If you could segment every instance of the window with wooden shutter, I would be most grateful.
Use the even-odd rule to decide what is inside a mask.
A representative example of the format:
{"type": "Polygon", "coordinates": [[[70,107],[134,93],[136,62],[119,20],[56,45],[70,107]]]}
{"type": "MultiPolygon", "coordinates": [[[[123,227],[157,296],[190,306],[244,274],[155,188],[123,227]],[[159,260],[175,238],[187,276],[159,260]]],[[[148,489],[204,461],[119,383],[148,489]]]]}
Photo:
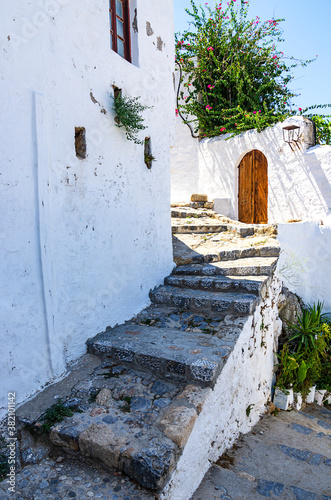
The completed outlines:
{"type": "Polygon", "coordinates": [[[131,62],[130,30],[129,19],[129,0],[110,0],[109,12],[110,14],[110,36],[111,48],[127,61],[131,62]]]}

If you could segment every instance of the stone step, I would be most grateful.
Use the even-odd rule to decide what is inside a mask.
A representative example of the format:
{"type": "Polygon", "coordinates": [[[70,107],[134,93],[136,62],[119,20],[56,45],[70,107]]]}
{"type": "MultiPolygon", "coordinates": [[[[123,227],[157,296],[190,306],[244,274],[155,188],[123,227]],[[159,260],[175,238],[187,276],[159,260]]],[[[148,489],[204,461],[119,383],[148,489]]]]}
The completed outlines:
{"type": "Polygon", "coordinates": [[[198,315],[176,308],[172,313],[169,307],[149,306],[145,316],[141,313],[126,324],[108,330],[87,341],[88,352],[79,368],[75,363],[72,373],[57,383],[48,387],[28,403],[28,408],[24,405],[17,410],[20,420],[33,427],[35,440],[40,434],[44,443],[47,409],[57,401],[61,409],[52,407],[52,419],[48,424],[49,440],[64,453],[102,463],[109,468],[117,468],[159,496],[160,500],[186,500],[192,497],[209,465],[222,452],[231,445],[241,432],[247,432],[258,419],[270,394],[272,353],[274,336],[273,318],[277,315],[278,288],[270,285],[270,295],[265,298],[250,294],[211,292],[164,286],[172,295],[196,306],[209,305],[217,311],[221,307],[226,315],[212,311],[198,315]],[[261,320],[266,307],[272,308],[267,328],[262,333],[261,320]],[[150,321],[159,321],[165,325],[169,319],[178,327],[164,327],[148,326],[150,321]],[[214,326],[218,333],[200,333],[195,327],[214,326]],[[63,417],[63,407],[71,410],[72,414],[54,424],[54,414],[63,417]]]}
{"type": "Polygon", "coordinates": [[[217,214],[211,210],[206,210],[202,209],[200,210],[196,210],[188,208],[176,207],[178,208],[172,208],[171,211],[171,217],[174,218],[195,218],[208,217],[212,217],[217,214]]]}
{"type": "Polygon", "coordinates": [[[238,277],[217,275],[213,276],[179,275],[172,275],[165,278],[165,284],[174,287],[202,290],[217,292],[239,292],[259,295],[263,286],[268,279],[268,276],[262,276],[246,277],[242,278],[238,277]]]}
{"type": "Polygon", "coordinates": [[[216,233],[223,232],[228,230],[228,225],[220,222],[215,219],[208,218],[204,218],[203,220],[194,219],[190,222],[182,223],[181,219],[173,219],[172,226],[172,233],[175,234],[204,233],[216,233]]]}
{"type": "Polygon", "coordinates": [[[279,257],[280,249],[278,245],[253,246],[248,248],[233,248],[224,250],[214,249],[213,251],[205,252],[204,248],[193,250],[190,253],[187,248],[183,250],[183,243],[174,242],[174,258],[175,262],[188,264],[191,263],[207,263],[243,259],[241,258],[264,257],[279,257]]]}
{"type": "Polygon", "coordinates": [[[164,285],[151,292],[150,296],[152,303],[178,307],[187,310],[201,311],[205,313],[207,311],[215,311],[223,314],[242,315],[251,314],[258,301],[256,295],[251,294],[231,293],[213,292],[191,289],[183,289],[164,285]]]}
{"type": "MultiPolygon", "coordinates": [[[[62,449],[62,454],[95,460],[108,468],[113,472],[114,468],[126,474],[146,488],[157,492],[161,490],[172,475],[206,400],[211,394],[212,388],[184,384],[176,381],[163,380],[149,373],[129,368],[115,359],[104,362],[99,358],[91,355],[85,355],[79,363],[88,366],[83,377],[71,376],[45,389],[42,393],[20,408],[18,414],[19,421],[29,425],[35,439],[40,438],[44,444],[47,437],[55,447],[62,449]],[[47,411],[51,407],[53,414],[61,410],[63,415],[65,409],[72,412],[45,430],[47,411]]],[[[205,359],[203,366],[196,365],[196,373],[208,367],[205,359]]]]}
{"type": "Polygon", "coordinates": [[[214,336],[202,333],[186,332],[170,328],[165,329],[143,325],[130,324],[119,326],[101,333],[87,342],[88,352],[115,360],[141,370],[147,371],[167,379],[173,378],[188,383],[196,383],[208,386],[213,385],[235,343],[223,341],[214,336]]]}
{"type": "Polygon", "coordinates": [[[214,275],[237,276],[270,276],[273,272],[276,266],[278,258],[276,257],[252,257],[250,258],[241,258],[236,260],[232,260],[215,262],[212,264],[191,264],[179,266],[173,270],[174,274],[199,275],[211,276],[214,275]]]}

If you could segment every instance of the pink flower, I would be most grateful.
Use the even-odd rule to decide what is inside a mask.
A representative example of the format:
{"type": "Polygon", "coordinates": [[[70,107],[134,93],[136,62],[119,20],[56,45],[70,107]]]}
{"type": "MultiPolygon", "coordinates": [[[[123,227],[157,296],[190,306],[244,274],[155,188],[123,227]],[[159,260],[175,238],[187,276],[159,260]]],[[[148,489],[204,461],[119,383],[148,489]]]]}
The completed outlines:
{"type": "Polygon", "coordinates": [[[256,111],[253,111],[253,114],[256,114],[256,111]]]}
{"type": "Polygon", "coordinates": [[[206,108],[207,110],[211,110],[213,108],[209,105],[207,105],[206,108]]]}
{"type": "Polygon", "coordinates": [[[259,110],[259,113],[261,113],[261,110],[259,110]]]}
{"type": "Polygon", "coordinates": [[[302,112],[302,108],[298,108],[299,112],[302,112]]]}
{"type": "Polygon", "coordinates": [[[274,54],[273,59],[276,59],[278,57],[275,55],[274,54]]]}
{"type": "Polygon", "coordinates": [[[175,112],[176,116],[180,115],[179,114],[179,112],[177,108],[176,107],[175,112]]]}
{"type": "Polygon", "coordinates": [[[209,85],[206,86],[210,89],[214,88],[214,86],[209,84],[209,85]]]}
{"type": "Polygon", "coordinates": [[[220,132],[224,132],[226,130],[225,127],[221,127],[220,130],[220,132]]]}
{"type": "Polygon", "coordinates": [[[214,50],[213,47],[211,47],[211,46],[207,48],[208,51],[213,50],[214,50]]]}

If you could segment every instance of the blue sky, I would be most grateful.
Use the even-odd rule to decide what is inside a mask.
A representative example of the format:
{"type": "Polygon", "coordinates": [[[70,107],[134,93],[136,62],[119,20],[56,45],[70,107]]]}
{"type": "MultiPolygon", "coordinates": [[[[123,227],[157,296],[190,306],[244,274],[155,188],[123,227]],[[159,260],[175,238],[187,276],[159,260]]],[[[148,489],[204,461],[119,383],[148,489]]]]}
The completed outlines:
{"type": "MultiPolygon", "coordinates": [[[[253,18],[258,15],[263,20],[274,18],[285,18],[282,27],[284,34],[285,42],[279,47],[284,53],[300,59],[311,59],[318,55],[317,60],[306,67],[297,69],[291,88],[293,90],[301,95],[294,100],[294,104],[302,108],[315,104],[331,104],[331,48],[330,44],[331,18],[331,0],[250,0],[249,17],[253,18]]],[[[190,0],[174,0],[175,31],[182,31],[187,28],[189,18],[184,9],[190,6],[190,0]]],[[[214,0],[195,1],[197,5],[208,1],[210,6],[214,6],[214,0]]],[[[325,110],[325,114],[331,114],[331,108],[325,110]]]]}

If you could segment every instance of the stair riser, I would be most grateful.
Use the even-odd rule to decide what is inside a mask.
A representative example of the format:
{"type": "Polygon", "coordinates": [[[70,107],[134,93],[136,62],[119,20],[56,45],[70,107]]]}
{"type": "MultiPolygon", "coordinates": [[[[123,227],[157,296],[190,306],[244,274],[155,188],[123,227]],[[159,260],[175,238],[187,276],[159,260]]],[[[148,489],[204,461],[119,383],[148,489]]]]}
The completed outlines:
{"type": "Polygon", "coordinates": [[[171,276],[165,279],[165,284],[171,286],[182,288],[187,288],[191,289],[208,291],[217,292],[240,292],[254,294],[258,295],[262,288],[262,283],[255,283],[235,281],[233,282],[218,282],[215,280],[207,278],[202,278],[198,280],[183,277],[171,276]]]}
{"type": "Polygon", "coordinates": [[[207,233],[218,233],[222,232],[227,231],[227,226],[222,226],[224,225],[218,226],[214,225],[210,226],[206,225],[207,226],[184,225],[182,226],[173,226],[172,229],[172,234],[176,234],[207,233]]]}
{"type": "Polygon", "coordinates": [[[200,212],[196,213],[181,211],[172,210],[171,213],[171,217],[174,218],[183,218],[183,219],[191,217],[194,218],[210,217],[213,215],[206,212],[200,212]]]}
{"type": "Polygon", "coordinates": [[[150,296],[151,300],[155,304],[177,307],[186,310],[190,310],[199,312],[204,311],[220,312],[220,313],[233,315],[250,314],[252,313],[255,305],[255,301],[249,300],[245,301],[241,300],[236,301],[230,300],[205,299],[186,297],[177,297],[167,293],[155,291],[157,292],[151,292],[150,296]]]}
{"type": "Polygon", "coordinates": [[[200,269],[188,270],[187,272],[180,269],[174,272],[179,275],[185,274],[207,276],[215,276],[219,275],[228,276],[271,276],[275,266],[254,266],[250,267],[244,266],[236,266],[238,267],[224,268],[225,269],[214,267],[204,269],[200,269]]]}
{"type": "Polygon", "coordinates": [[[115,347],[110,344],[106,345],[105,343],[92,342],[87,344],[88,352],[106,359],[112,359],[130,367],[136,369],[150,372],[165,379],[171,379],[186,383],[191,383],[212,388],[221,370],[221,366],[213,363],[203,368],[185,364],[179,361],[170,360],[155,354],[138,354],[125,347],[115,347]]]}
{"type": "Polygon", "coordinates": [[[265,257],[279,257],[279,248],[275,247],[263,247],[261,248],[251,248],[240,250],[235,250],[223,251],[219,253],[215,254],[198,255],[191,258],[191,263],[206,263],[219,262],[239,259],[242,258],[265,257]]]}

